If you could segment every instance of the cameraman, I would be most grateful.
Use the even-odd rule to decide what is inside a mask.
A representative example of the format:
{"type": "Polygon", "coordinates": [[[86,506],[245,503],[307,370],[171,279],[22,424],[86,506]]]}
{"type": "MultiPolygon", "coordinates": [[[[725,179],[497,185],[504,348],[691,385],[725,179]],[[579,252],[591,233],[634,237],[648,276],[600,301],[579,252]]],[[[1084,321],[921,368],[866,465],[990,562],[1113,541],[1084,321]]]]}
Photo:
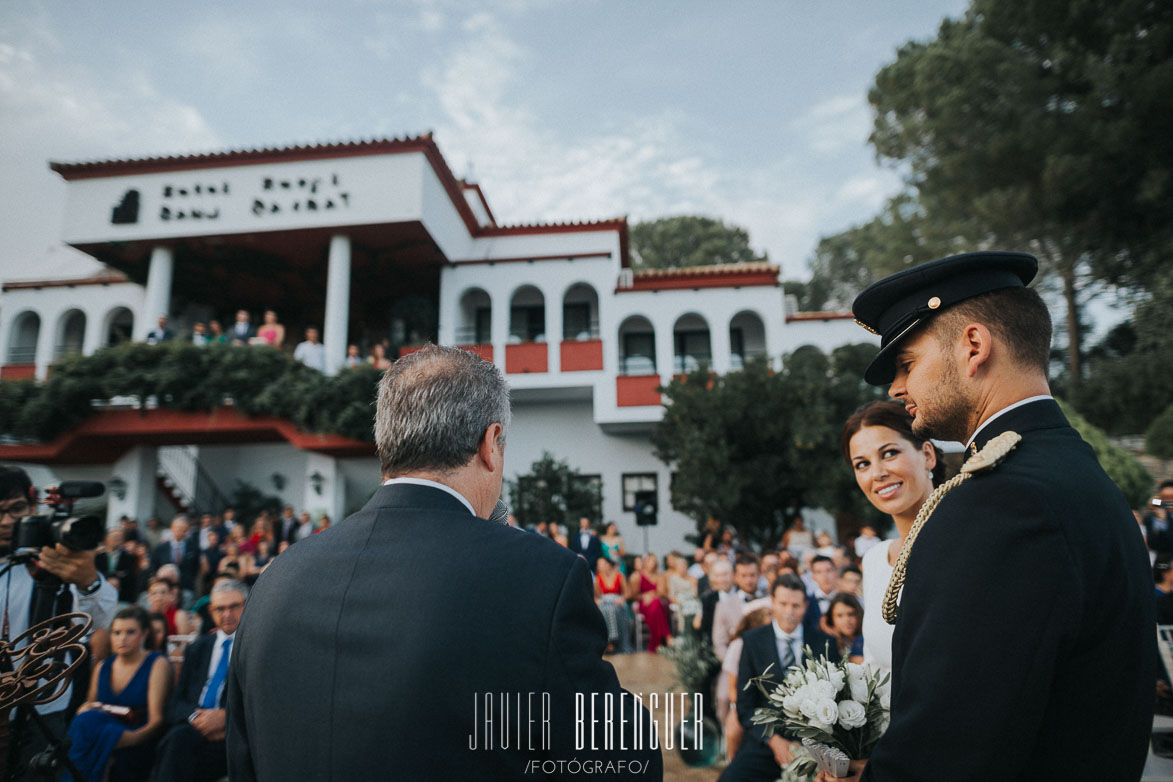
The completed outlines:
{"type": "MultiPolygon", "coordinates": [[[[117,591],[101,577],[94,564],[95,551],[75,551],[58,544],[54,547],[43,547],[37,558],[38,564],[15,564],[0,581],[0,620],[8,625],[7,639],[15,638],[29,628],[34,584],[33,574],[38,567],[56,576],[70,586],[66,611],[79,611],[91,615],[94,629],[104,629],[110,625],[117,603],[117,591]]],[[[36,514],[36,506],[31,500],[33,483],[21,468],[0,465],[0,559],[9,556],[14,528],[20,518],[36,514]]],[[[15,711],[9,715],[13,721],[8,758],[8,779],[40,779],[25,772],[28,761],[48,745],[48,740],[37,726],[26,720],[17,721],[15,711]]],[[[66,712],[72,693],[72,683],[56,700],[35,708],[56,739],[64,736],[66,731],[66,712]]]]}
{"type": "Polygon", "coordinates": [[[1158,487],[1157,495],[1153,498],[1150,510],[1143,518],[1148,548],[1159,555],[1173,553],[1173,479],[1162,481],[1158,487]]]}

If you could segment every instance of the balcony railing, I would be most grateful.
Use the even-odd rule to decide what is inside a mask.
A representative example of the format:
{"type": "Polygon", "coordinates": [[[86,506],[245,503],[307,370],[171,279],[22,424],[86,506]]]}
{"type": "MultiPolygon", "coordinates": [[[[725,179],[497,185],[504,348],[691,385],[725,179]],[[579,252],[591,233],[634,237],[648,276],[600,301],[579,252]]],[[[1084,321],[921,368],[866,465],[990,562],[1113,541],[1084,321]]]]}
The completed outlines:
{"type": "Polygon", "coordinates": [[[656,369],[655,362],[652,357],[635,355],[635,356],[621,357],[619,371],[620,375],[637,376],[656,375],[656,369]]]}
{"type": "Polygon", "coordinates": [[[689,354],[678,355],[674,357],[673,374],[683,374],[700,369],[701,365],[711,365],[711,354],[707,353],[693,353],[689,354]]]}
{"type": "Polygon", "coordinates": [[[461,327],[456,329],[455,334],[455,340],[456,344],[464,345],[475,344],[488,344],[492,342],[487,333],[481,332],[475,327],[461,327]]]}
{"type": "Polygon", "coordinates": [[[8,352],[7,364],[30,364],[35,363],[36,355],[36,347],[11,347],[8,352]]]}
{"type": "Polygon", "coordinates": [[[575,330],[564,326],[563,333],[563,341],[585,341],[596,340],[600,338],[599,325],[597,321],[593,321],[585,328],[575,330]]]}
{"type": "Polygon", "coordinates": [[[744,369],[745,365],[753,359],[762,357],[766,355],[765,349],[757,349],[755,350],[747,350],[742,353],[732,353],[730,357],[730,370],[737,371],[744,369]]]}

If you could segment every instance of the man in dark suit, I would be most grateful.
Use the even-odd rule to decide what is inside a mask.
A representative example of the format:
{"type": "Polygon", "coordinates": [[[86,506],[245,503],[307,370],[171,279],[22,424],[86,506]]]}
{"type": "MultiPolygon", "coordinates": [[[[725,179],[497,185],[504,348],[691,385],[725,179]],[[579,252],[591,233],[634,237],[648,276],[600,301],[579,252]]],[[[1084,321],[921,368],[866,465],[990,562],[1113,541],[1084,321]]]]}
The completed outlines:
{"type": "Polygon", "coordinates": [[[589,517],[580,517],[578,532],[571,534],[568,543],[571,551],[582,556],[586,561],[592,572],[596,571],[598,559],[603,556],[601,542],[592,526],[589,517]]]}
{"type": "Polygon", "coordinates": [[[137,559],[134,554],[123,547],[124,539],[123,531],[118,528],[110,528],[106,534],[103,550],[96,554],[94,561],[95,568],[109,578],[113,577],[118,580],[118,595],[121,602],[132,603],[137,597],[137,574],[138,570],[137,559]]]}
{"type": "Polygon", "coordinates": [[[199,568],[198,536],[190,536],[190,523],[185,515],[179,513],[170,524],[171,540],[162,542],[154,548],[151,558],[151,571],[155,572],[164,564],[175,564],[179,570],[180,576],[179,584],[182,590],[194,591],[199,568]]]}
{"type": "Polygon", "coordinates": [[[298,540],[298,529],[301,523],[295,515],[294,510],[292,506],[286,505],[283,510],[283,514],[274,525],[274,546],[279,548],[281,543],[286,541],[291,545],[298,540]]]}
{"type": "Polygon", "coordinates": [[[222,581],[212,588],[209,609],[217,631],[201,637],[187,647],[177,684],[168,703],[166,718],[169,728],[159,743],[151,776],[152,782],[199,782],[221,778],[227,772],[225,691],[232,645],[247,596],[247,587],[237,581],[222,581]]]}
{"type": "MultiPolygon", "coordinates": [[[[882,336],[880,352],[864,374],[869,383],[886,384],[913,416],[913,430],[921,436],[964,442],[971,454],[958,479],[921,526],[910,530],[902,556],[908,556],[897,620],[890,605],[885,617],[894,622],[891,722],[862,775],[869,782],[919,782],[923,780],[1067,780],[1140,779],[1151,729],[1156,656],[1152,578],[1144,546],[1127,503],[1048,393],[1051,320],[1038,294],[1026,287],[1038,268],[1034,257],[1018,253],[984,252],[951,257],[902,271],[867,288],[853,304],[856,320],[882,336]]],[[[892,592],[901,584],[901,567],[896,567],[892,592]]]]}
{"type": "Polygon", "coordinates": [[[271,564],[254,589],[233,654],[228,693],[230,777],[235,782],[305,779],[509,779],[566,777],[589,764],[592,777],[661,780],[661,752],[651,748],[651,717],[620,686],[612,666],[601,658],[608,632],[594,601],[590,572],[584,561],[546,538],[487,520],[501,493],[505,436],[510,417],[507,387],[498,368],[461,349],[431,346],[398,360],[380,381],[374,435],[385,482],[361,512],[287,550],[271,564]],[[613,720],[603,720],[609,702],[613,720]]]}
{"type": "Polygon", "coordinates": [[[738,719],[745,731],[741,746],[734,758],[720,778],[725,782],[760,780],[770,782],[779,778],[783,767],[791,761],[798,739],[788,731],[777,731],[767,738],[764,726],[752,724],[754,710],[767,704],[765,697],[756,686],[746,687],[750,680],[764,674],[769,666],[774,682],[781,682],[788,668],[794,665],[804,665],[806,658],[805,648],[809,647],[816,659],[824,655],[835,662],[840,660],[837,644],[820,630],[803,627],[803,620],[809,598],[802,580],[793,574],[783,573],[774,581],[770,598],[773,620],[770,624],[746,632],[743,637],[743,647],[739,663],[737,713],[738,719]]]}
{"type": "Polygon", "coordinates": [[[247,310],[241,309],[236,314],[235,321],[227,336],[231,340],[232,344],[241,345],[248,345],[250,340],[256,336],[256,328],[250,324],[250,316],[247,310]]]}

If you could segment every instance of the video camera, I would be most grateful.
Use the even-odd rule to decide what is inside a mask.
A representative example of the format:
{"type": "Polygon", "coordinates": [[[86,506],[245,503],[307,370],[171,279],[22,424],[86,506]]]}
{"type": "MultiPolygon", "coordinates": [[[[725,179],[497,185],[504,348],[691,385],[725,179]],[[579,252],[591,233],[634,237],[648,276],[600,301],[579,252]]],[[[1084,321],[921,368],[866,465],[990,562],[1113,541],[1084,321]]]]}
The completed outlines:
{"type": "Polygon", "coordinates": [[[21,517],[16,523],[13,529],[10,558],[15,561],[28,561],[34,558],[42,547],[60,543],[73,550],[82,551],[95,549],[102,542],[105,532],[104,522],[95,515],[72,516],[73,504],[79,499],[101,496],[104,492],[103,483],[90,481],[65,481],[58,487],[45,490],[45,498],[43,502],[51,508],[51,514],[21,517]]]}

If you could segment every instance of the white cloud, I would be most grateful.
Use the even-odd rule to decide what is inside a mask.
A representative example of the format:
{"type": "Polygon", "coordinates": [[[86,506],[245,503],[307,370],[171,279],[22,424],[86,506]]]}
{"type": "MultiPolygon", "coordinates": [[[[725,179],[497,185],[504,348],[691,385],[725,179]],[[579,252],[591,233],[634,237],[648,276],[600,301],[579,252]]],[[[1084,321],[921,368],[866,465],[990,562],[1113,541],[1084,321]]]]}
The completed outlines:
{"type": "Polygon", "coordinates": [[[148,75],[140,71],[120,73],[117,79],[97,79],[90,74],[58,66],[54,58],[41,59],[31,47],[10,40],[0,41],[0,137],[7,142],[0,146],[0,179],[7,184],[0,191],[0,234],[8,238],[0,247],[0,279],[89,272],[96,268],[93,261],[59,245],[64,203],[64,184],[45,169],[48,161],[172,153],[176,151],[212,149],[222,146],[218,136],[195,106],[159,95],[148,75]]]}
{"type": "Polygon", "coordinates": [[[812,151],[824,155],[830,156],[849,148],[859,148],[866,145],[872,123],[871,111],[864,94],[852,94],[833,97],[820,102],[792,122],[793,128],[801,134],[812,151]]]}

